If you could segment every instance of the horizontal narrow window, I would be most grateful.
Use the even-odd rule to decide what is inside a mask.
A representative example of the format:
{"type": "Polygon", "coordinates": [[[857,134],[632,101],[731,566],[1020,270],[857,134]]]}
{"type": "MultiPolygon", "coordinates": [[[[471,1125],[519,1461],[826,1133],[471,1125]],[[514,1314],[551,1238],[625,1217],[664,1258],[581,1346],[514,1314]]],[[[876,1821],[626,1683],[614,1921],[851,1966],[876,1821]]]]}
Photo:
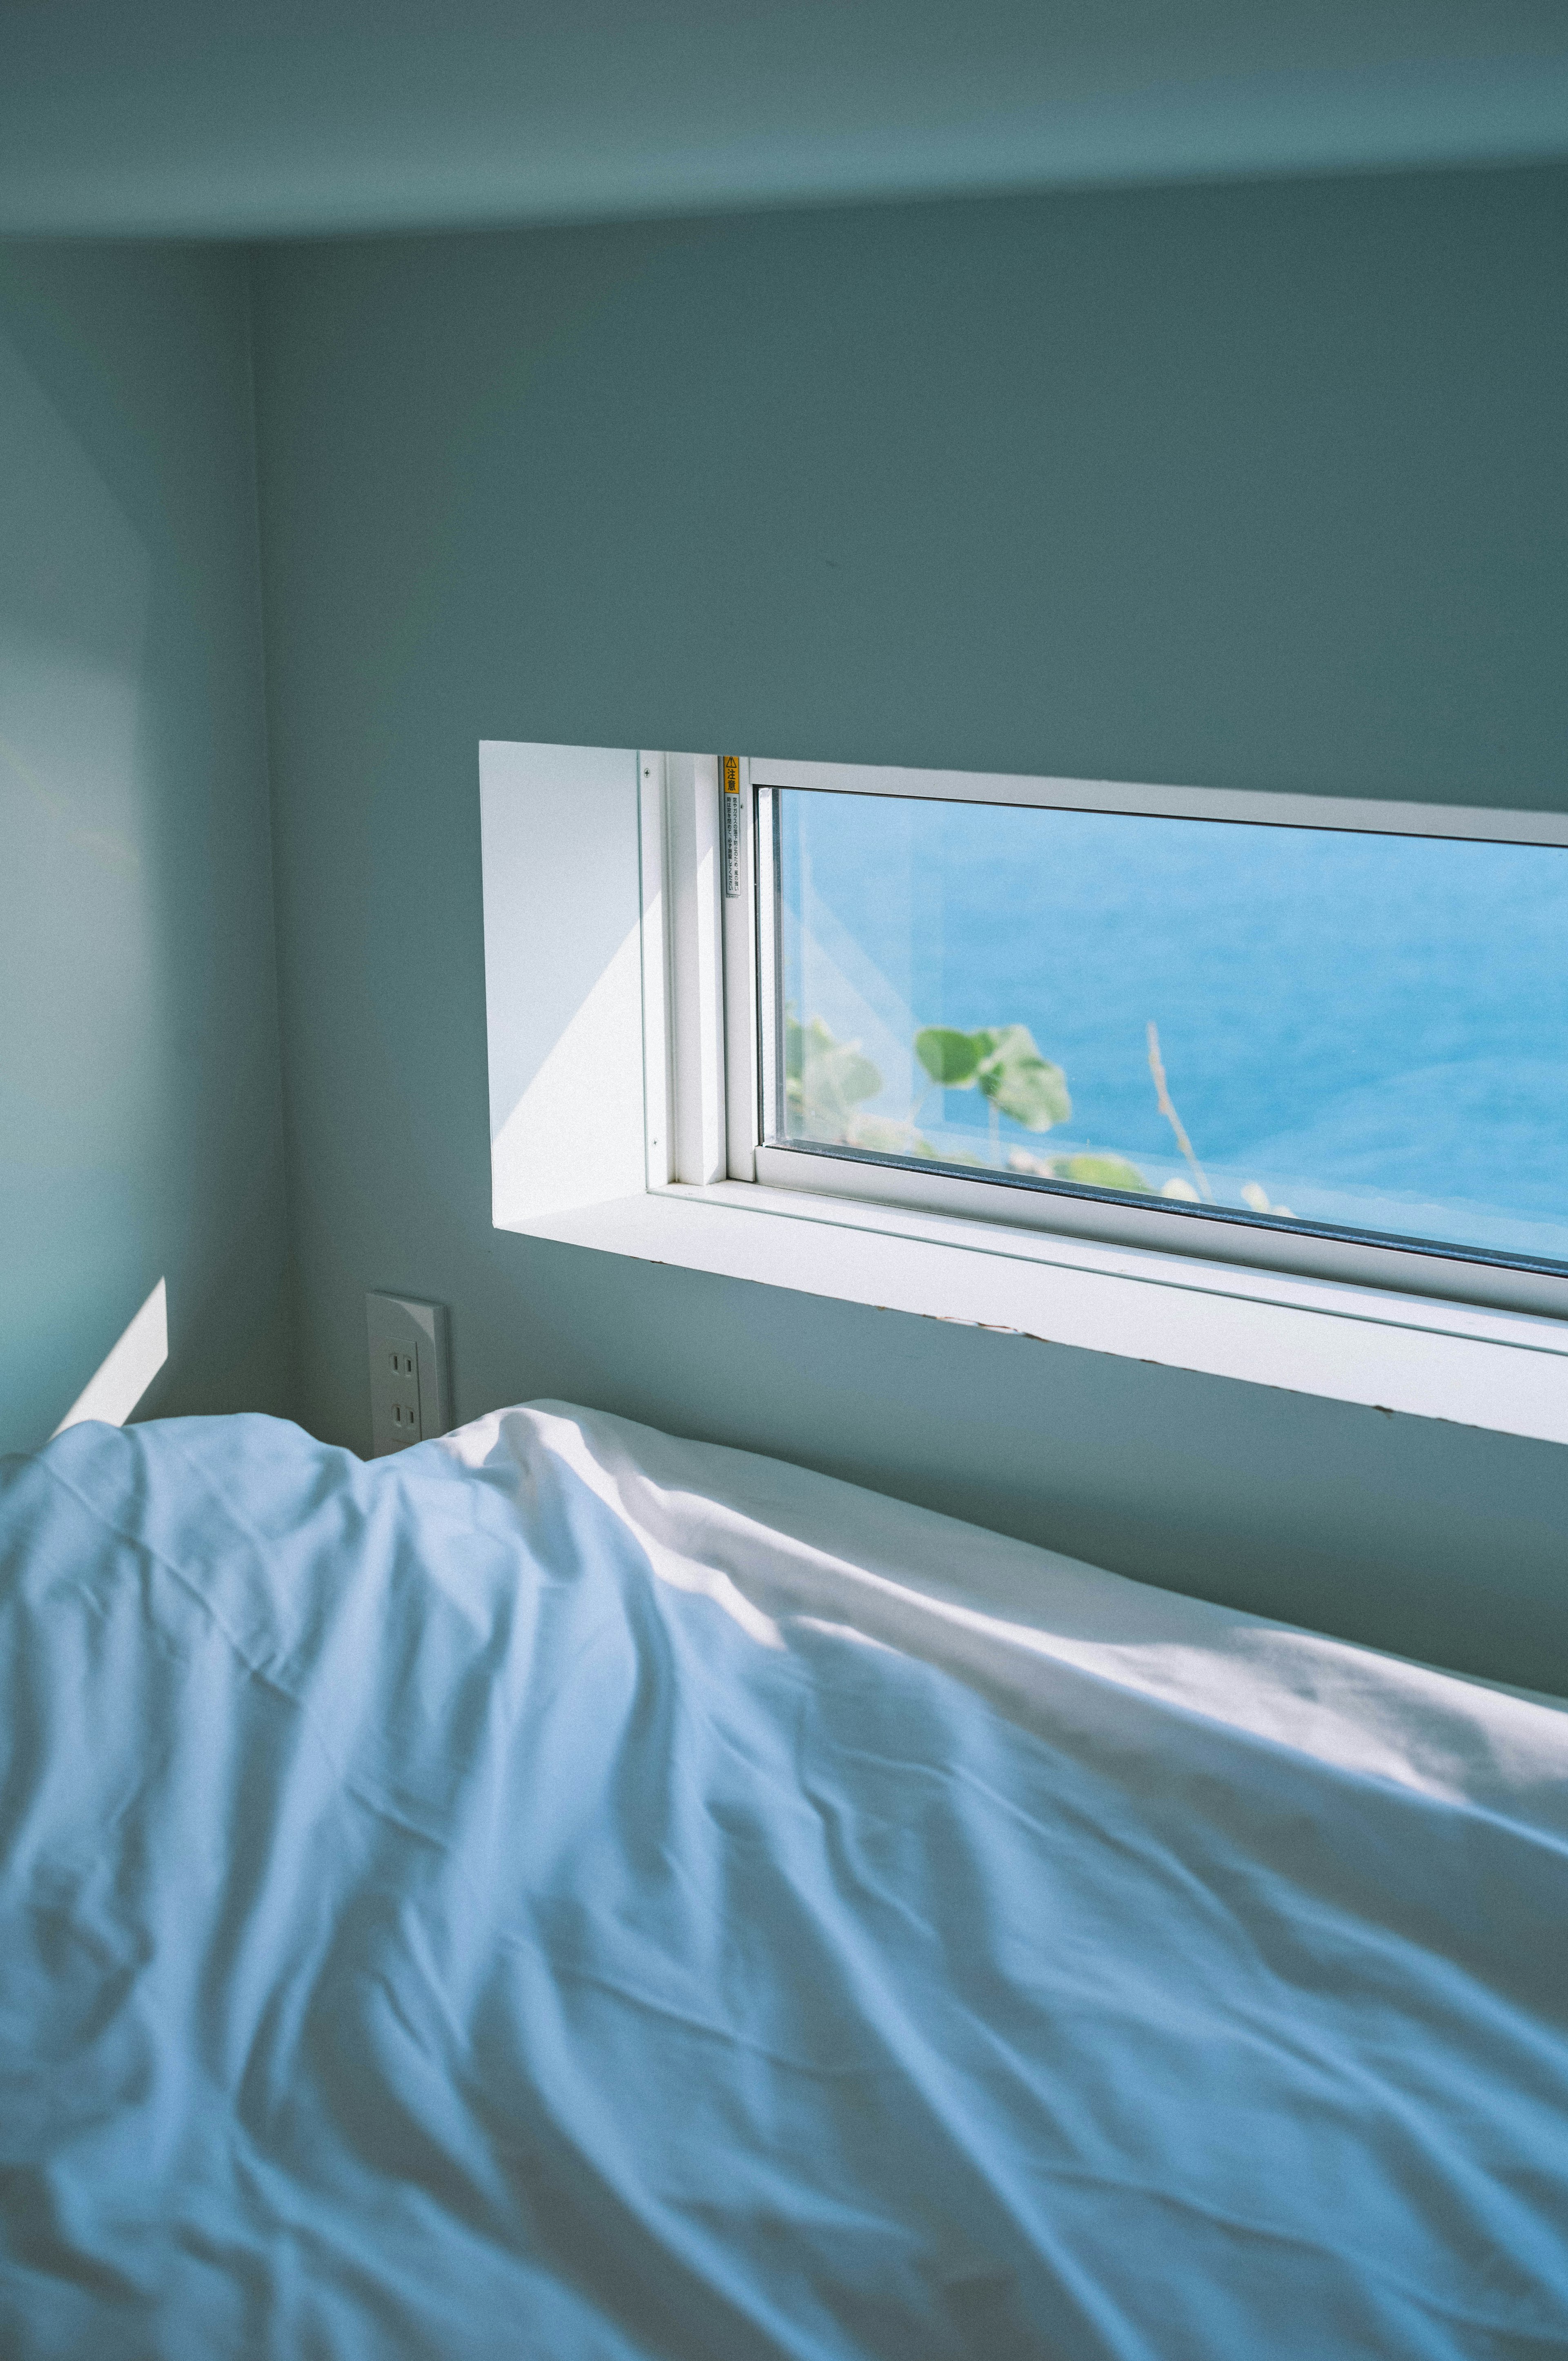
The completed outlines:
{"type": "Polygon", "coordinates": [[[499,1229],[741,1281],[1537,1441],[1568,1442],[1568,813],[487,741],[479,758],[493,1219],[499,1229]]]}
{"type": "Polygon", "coordinates": [[[1100,1198],[1190,1217],[1380,1241],[1549,1267],[1568,1265],[1568,848],[1266,822],[770,785],[754,764],[758,784],[762,1143],[905,1170],[961,1174],[1041,1197],[1100,1198]]]}

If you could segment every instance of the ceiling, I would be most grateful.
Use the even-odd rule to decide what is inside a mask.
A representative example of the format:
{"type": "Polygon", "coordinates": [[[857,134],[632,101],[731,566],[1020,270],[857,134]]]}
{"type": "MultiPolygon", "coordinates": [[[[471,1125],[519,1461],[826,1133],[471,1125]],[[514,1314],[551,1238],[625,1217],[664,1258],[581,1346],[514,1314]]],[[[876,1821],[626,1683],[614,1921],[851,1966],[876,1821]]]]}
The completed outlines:
{"type": "Polygon", "coordinates": [[[570,220],[1023,188],[1499,162],[1568,155],[1568,0],[0,0],[0,232],[242,236],[570,220]]]}

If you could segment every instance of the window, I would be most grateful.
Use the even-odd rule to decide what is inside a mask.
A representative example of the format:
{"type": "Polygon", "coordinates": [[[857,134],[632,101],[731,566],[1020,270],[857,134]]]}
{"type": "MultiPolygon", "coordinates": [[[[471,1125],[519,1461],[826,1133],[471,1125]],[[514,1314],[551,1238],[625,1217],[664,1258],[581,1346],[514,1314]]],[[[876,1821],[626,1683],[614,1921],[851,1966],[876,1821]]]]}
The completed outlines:
{"type": "Polygon", "coordinates": [[[1568,1443],[1568,817],[488,741],[479,749],[493,1217],[499,1228],[851,1301],[1385,1409],[1568,1443]]]}
{"type": "Polygon", "coordinates": [[[1086,1224],[1115,1208],[1158,1213],[1143,1235],[1184,1246],[1196,1219],[1205,1252],[1298,1258],[1304,1237],[1568,1275],[1568,847],[1413,832],[1399,812],[1341,826],[1117,809],[1115,788],[1079,788],[1080,807],[958,796],[844,770],[824,784],[782,784],[778,766],[754,768],[750,827],[757,849],[762,1170],[786,1185],[828,1187],[850,1159],[861,1188],[906,1192],[911,1173],[981,1184],[995,1219],[1086,1224]]]}

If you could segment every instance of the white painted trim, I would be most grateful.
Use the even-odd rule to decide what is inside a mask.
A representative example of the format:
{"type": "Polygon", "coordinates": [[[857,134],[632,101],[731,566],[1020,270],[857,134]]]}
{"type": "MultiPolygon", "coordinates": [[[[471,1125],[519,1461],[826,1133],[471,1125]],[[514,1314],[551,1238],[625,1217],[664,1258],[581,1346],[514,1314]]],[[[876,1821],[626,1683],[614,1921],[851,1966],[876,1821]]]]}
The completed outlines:
{"type": "Polygon", "coordinates": [[[909,769],[752,757],[750,770],[755,785],[817,790],[1328,829],[1568,847],[1568,813],[1149,785],[1078,779],[909,769]]]}
{"type": "Polygon", "coordinates": [[[739,757],[737,798],[739,804],[738,867],[735,894],[725,893],[722,903],[724,1039],[726,1086],[727,1170],[730,1180],[750,1181],[756,1178],[755,1155],[759,1141],[759,1048],[756,979],[757,883],[752,799],[748,762],[739,757]]]}
{"type": "MultiPolygon", "coordinates": [[[[1053,1197],[1050,1228],[1012,1217],[1018,1193],[992,1186],[982,1216],[968,1193],[987,1184],[756,1147],[755,915],[767,888],[768,848],[747,838],[750,900],[722,901],[715,759],[489,744],[481,749],[494,1219],[499,1228],[839,1300],[1352,1403],[1568,1444],[1568,1321],[1551,1304],[1508,1292],[1538,1276],[1241,1224],[1193,1221],[1176,1253],[1152,1209],[1053,1197]],[[596,1080],[605,1137],[585,1136],[580,1081],[586,1060],[596,1080]],[[707,1181],[672,1182],[671,1166],[713,1176],[707,1181]]],[[[983,781],[969,774],[877,773],[879,793],[939,793],[957,775],[972,790],[1081,789],[1083,783],[983,781]]],[[[752,764],[757,785],[820,784],[821,766],[752,764]]],[[[1309,825],[1366,824],[1371,807],[1312,802],[1309,825]]],[[[1446,807],[1398,807],[1408,828],[1415,811],[1451,822],[1446,807]]],[[[1184,791],[1115,789],[1125,799],[1184,791]]],[[[1490,834],[1514,815],[1480,814],[1490,834]]]]}
{"type": "Polygon", "coordinates": [[[750,956],[756,984],[759,1092],[758,1133],[760,1142],[779,1115],[784,1086],[777,1064],[782,1052],[783,1014],[779,1007],[775,798],[772,790],[762,787],[753,791],[753,854],[756,873],[755,938],[750,956]],[[771,995],[772,1005],[763,1005],[764,991],[771,995]]]}
{"type": "Polygon", "coordinates": [[[641,1007],[646,1185],[651,1189],[665,1186],[674,1177],[673,1119],[671,1098],[669,930],[665,918],[664,800],[665,757],[662,752],[643,752],[639,756],[639,852],[641,901],[641,1007]]]}
{"type": "Polygon", "coordinates": [[[642,1026],[642,931],[638,858],[639,757],[630,751],[483,741],[478,749],[493,1220],[500,1228],[587,1202],[618,1198],[646,1181],[642,1026]]]}
{"type": "Polygon", "coordinates": [[[1125,1202],[1015,1185],[992,1173],[961,1176],[765,1144],[755,1154],[756,1178],[769,1187],[906,1209],[1179,1257],[1463,1302],[1473,1302],[1568,1320],[1568,1275],[1351,1238],[1318,1235],[1296,1226],[1245,1217],[1226,1223],[1206,1208],[1131,1199],[1125,1202]]]}
{"type": "Polygon", "coordinates": [[[714,755],[665,754],[666,899],[670,916],[668,969],[673,988],[673,1022],[670,1027],[674,1121],[674,1177],[699,1186],[724,1177],[726,1171],[723,961],[718,764],[714,755]]]}
{"type": "Polygon", "coordinates": [[[750,1184],[727,1182],[705,1189],[676,1187],[529,1221],[528,1233],[599,1250],[1301,1394],[1568,1444],[1568,1323],[1539,1316],[1188,1259],[750,1184]]]}

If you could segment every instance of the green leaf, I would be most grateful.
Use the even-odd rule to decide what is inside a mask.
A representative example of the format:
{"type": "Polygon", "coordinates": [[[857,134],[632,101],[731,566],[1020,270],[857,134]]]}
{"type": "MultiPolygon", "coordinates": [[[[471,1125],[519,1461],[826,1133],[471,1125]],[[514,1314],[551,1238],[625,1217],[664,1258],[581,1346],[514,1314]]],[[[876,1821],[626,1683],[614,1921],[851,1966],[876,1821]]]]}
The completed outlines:
{"type": "Polygon", "coordinates": [[[1071,1102],[1062,1068],[1044,1059],[1026,1027],[1014,1025],[969,1037],[985,1043],[976,1074],[979,1088],[1002,1114],[1029,1130],[1043,1131],[1071,1115],[1071,1102]]]}
{"type": "Polygon", "coordinates": [[[808,1096],[817,1093],[848,1108],[881,1093],[883,1077],[874,1064],[861,1052],[856,1043],[833,1046],[832,1049],[807,1056],[802,1078],[808,1096]]]}
{"type": "Polygon", "coordinates": [[[784,1067],[786,1082],[798,1082],[801,1077],[804,1057],[805,1029],[791,1011],[786,1009],[784,1019],[784,1067]]]}
{"type": "Polygon", "coordinates": [[[860,1104],[877,1095],[883,1089],[882,1072],[861,1051],[857,1043],[839,1043],[818,1017],[803,1026],[785,1015],[786,1098],[793,1134],[828,1144],[843,1143],[860,1104]]]}
{"type": "Polygon", "coordinates": [[[891,1117],[870,1115],[856,1115],[848,1126],[847,1143],[850,1146],[872,1152],[894,1156],[916,1156],[929,1153],[928,1144],[912,1125],[891,1117]]]}
{"type": "Polygon", "coordinates": [[[1150,1184],[1139,1171],[1124,1159],[1113,1156],[1091,1154],[1080,1154],[1053,1159],[1053,1172],[1058,1179],[1099,1188],[1150,1194],[1150,1184]]]}
{"type": "Polygon", "coordinates": [[[917,1031],[914,1042],[915,1053],[932,1082],[945,1088],[965,1088],[972,1086],[977,1070],[992,1041],[989,1035],[966,1033],[950,1028],[933,1027],[917,1031]]]}

